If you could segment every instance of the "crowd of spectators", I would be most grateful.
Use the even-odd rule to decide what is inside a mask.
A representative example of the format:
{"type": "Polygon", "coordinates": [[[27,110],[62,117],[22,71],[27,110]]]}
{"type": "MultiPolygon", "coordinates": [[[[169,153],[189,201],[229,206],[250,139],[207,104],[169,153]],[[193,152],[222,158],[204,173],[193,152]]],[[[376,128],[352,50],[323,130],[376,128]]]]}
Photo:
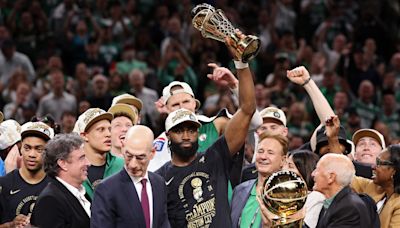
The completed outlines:
{"type": "Polygon", "coordinates": [[[215,115],[221,108],[226,107],[233,113],[238,104],[229,94],[229,90],[219,88],[205,76],[212,70],[206,64],[215,63],[234,69],[230,56],[223,43],[204,38],[191,24],[191,10],[196,4],[207,2],[223,10],[231,22],[245,33],[257,35],[262,41],[260,53],[250,62],[256,82],[256,99],[258,111],[273,104],[284,110],[288,117],[289,137],[306,142],[319,122],[304,89],[286,79],[286,71],[298,65],[305,65],[345,127],[350,137],[359,128],[375,128],[383,134],[388,144],[400,138],[400,115],[399,111],[400,91],[400,2],[393,0],[302,0],[236,1],[218,0],[211,1],[185,0],[176,1],[142,0],[0,0],[0,108],[4,113],[6,119],[16,119],[21,125],[36,115],[42,117],[49,114],[68,132],[78,116],[90,107],[109,108],[113,97],[122,93],[128,92],[140,98],[144,105],[141,122],[151,128],[156,135],[164,129],[154,105],[160,95],[160,90],[174,80],[186,81],[192,88],[196,97],[205,105],[198,110],[209,116],[215,115]]]}

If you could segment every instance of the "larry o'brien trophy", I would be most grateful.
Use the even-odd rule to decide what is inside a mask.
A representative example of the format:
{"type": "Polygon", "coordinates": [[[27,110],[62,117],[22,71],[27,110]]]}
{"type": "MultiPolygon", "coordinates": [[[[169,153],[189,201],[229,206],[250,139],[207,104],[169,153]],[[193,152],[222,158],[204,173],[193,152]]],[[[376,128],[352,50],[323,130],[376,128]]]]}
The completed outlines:
{"type": "Polygon", "coordinates": [[[293,219],[289,217],[293,215],[303,208],[308,194],[307,186],[302,178],[292,171],[285,170],[283,171],[279,171],[271,175],[264,183],[262,191],[262,199],[267,209],[273,214],[279,218],[272,219],[272,227],[289,228],[298,228],[302,227],[303,219],[293,219]]]}
{"type": "Polygon", "coordinates": [[[233,47],[235,51],[234,55],[238,59],[240,59],[244,62],[246,62],[255,56],[256,56],[260,48],[260,39],[257,37],[252,35],[248,35],[241,39],[236,33],[235,29],[225,15],[222,10],[216,9],[212,6],[208,4],[204,3],[196,6],[192,9],[191,13],[193,26],[200,31],[204,38],[211,38],[219,41],[224,42],[226,37],[230,37],[234,42],[233,47]]]}

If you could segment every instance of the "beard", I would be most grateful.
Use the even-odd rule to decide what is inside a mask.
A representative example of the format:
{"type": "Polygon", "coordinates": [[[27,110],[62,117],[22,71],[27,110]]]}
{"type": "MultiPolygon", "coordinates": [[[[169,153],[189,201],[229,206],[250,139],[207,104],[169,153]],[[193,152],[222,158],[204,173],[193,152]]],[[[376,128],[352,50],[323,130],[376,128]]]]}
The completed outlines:
{"type": "Polygon", "coordinates": [[[183,143],[177,143],[170,141],[169,142],[169,146],[171,153],[176,155],[183,160],[187,160],[194,156],[197,152],[199,145],[197,139],[195,142],[191,142],[191,145],[193,145],[189,148],[184,148],[180,145],[183,143]]]}

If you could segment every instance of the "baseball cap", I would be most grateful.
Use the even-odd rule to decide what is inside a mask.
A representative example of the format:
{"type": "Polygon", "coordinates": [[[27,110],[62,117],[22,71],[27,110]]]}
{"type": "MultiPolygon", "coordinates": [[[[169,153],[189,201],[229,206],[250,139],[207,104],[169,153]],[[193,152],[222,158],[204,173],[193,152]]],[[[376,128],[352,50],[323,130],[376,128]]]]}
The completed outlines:
{"type": "Polygon", "coordinates": [[[52,139],[54,136],[54,131],[51,127],[46,124],[42,122],[27,122],[21,126],[21,138],[22,138],[33,135],[43,138],[43,139],[48,140],[52,139]]]}
{"type": "Polygon", "coordinates": [[[20,131],[21,133],[21,127],[19,123],[17,121],[9,119],[5,121],[0,124],[0,150],[3,150],[13,145],[19,141],[21,140],[21,136],[20,131]]]}
{"type": "Polygon", "coordinates": [[[0,123],[3,122],[4,118],[4,116],[2,112],[0,110],[0,123]]]}
{"type": "MultiPolygon", "coordinates": [[[[325,125],[320,125],[315,131],[310,140],[310,144],[311,148],[315,153],[319,153],[320,148],[328,144],[328,138],[325,133],[326,129],[325,125]]],[[[340,143],[344,146],[345,146],[346,150],[344,154],[346,155],[352,152],[352,144],[346,138],[346,132],[343,126],[341,125],[339,129],[339,131],[338,138],[340,143]]]]}
{"type": "Polygon", "coordinates": [[[119,103],[125,104],[132,105],[138,109],[138,111],[139,113],[143,106],[143,105],[142,101],[136,97],[130,94],[125,93],[125,94],[120,95],[113,98],[112,102],[112,106],[114,106],[116,104],[121,104],[119,103]]]}
{"type": "Polygon", "coordinates": [[[73,131],[74,132],[79,134],[85,132],[95,123],[101,120],[105,119],[110,121],[111,122],[113,118],[112,114],[103,110],[99,108],[90,108],[78,117],[78,119],[75,124],[73,131]]]}
{"type": "Polygon", "coordinates": [[[165,122],[165,124],[166,132],[167,132],[172,128],[184,122],[192,122],[196,124],[199,128],[201,125],[196,115],[192,112],[186,109],[182,108],[177,110],[176,110],[169,114],[165,122]]]}
{"type": "Polygon", "coordinates": [[[382,148],[385,148],[385,141],[383,135],[379,132],[374,129],[359,129],[361,130],[357,130],[353,135],[352,140],[355,145],[357,145],[358,142],[361,138],[366,137],[370,137],[374,139],[380,144],[382,148]]]}
{"type": "Polygon", "coordinates": [[[196,99],[195,98],[194,94],[192,89],[187,83],[178,81],[173,81],[167,86],[163,89],[163,93],[162,97],[165,105],[166,104],[167,104],[168,99],[173,95],[181,93],[186,93],[190,95],[195,99],[196,105],[196,111],[200,106],[200,101],[196,99]],[[172,87],[173,89],[175,87],[181,87],[181,88],[171,91],[172,87]]]}
{"type": "Polygon", "coordinates": [[[138,119],[138,114],[136,110],[131,106],[126,104],[119,103],[114,105],[109,108],[108,112],[114,115],[120,113],[122,113],[128,116],[131,120],[133,124],[137,124],[136,123],[138,119]]]}
{"type": "Polygon", "coordinates": [[[260,112],[260,116],[264,119],[265,118],[270,118],[275,119],[279,121],[286,127],[287,122],[285,113],[282,110],[275,107],[267,107],[260,112]]]}

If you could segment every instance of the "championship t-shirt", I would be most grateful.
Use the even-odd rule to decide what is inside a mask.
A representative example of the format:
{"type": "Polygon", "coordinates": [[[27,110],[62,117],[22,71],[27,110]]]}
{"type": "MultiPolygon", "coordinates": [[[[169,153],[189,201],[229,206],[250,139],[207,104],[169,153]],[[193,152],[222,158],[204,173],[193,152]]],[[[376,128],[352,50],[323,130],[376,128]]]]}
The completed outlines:
{"type": "Polygon", "coordinates": [[[103,179],[106,166],[106,164],[105,164],[101,166],[92,166],[94,165],[89,166],[88,171],[88,178],[91,183],[92,183],[93,189],[97,189],[96,188],[100,183],[103,179]]]}
{"type": "Polygon", "coordinates": [[[192,228],[199,227],[231,227],[230,208],[227,195],[228,175],[232,165],[232,161],[226,141],[224,136],[222,136],[202,154],[198,153],[196,158],[190,165],[183,167],[176,167],[170,161],[155,172],[164,177],[167,187],[167,203],[169,220],[172,227],[188,227],[192,228]]]}
{"type": "Polygon", "coordinates": [[[15,170],[4,176],[0,178],[0,224],[12,221],[17,215],[22,214],[27,215],[32,213],[35,203],[38,197],[42,190],[46,187],[49,180],[47,176],[40,182],[36,184],[30,184],[26,182],[21,176],[19,170],[15,170]]]}

